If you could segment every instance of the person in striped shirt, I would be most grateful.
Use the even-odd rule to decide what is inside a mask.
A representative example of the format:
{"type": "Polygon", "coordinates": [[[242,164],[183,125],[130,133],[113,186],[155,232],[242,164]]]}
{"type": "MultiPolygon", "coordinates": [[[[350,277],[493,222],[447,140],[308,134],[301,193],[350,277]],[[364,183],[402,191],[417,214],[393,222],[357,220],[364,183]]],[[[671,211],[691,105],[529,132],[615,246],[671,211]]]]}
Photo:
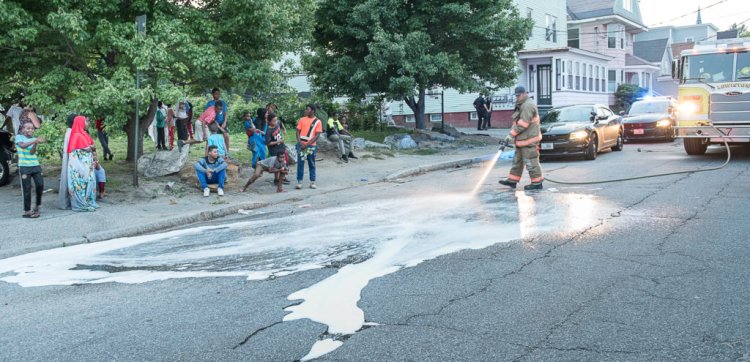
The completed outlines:
{"type": "Polygon", "coordinates": [[[32,123],[24,123],[20,128],[15,140],[17,148],[19,172],[21,176],[24,205],[24,218],[38,218],[40,215],[40,209],[44,187],[42,169],[37,156],[37,145],[45,142],[44,137],[33,138],[35,128],[32,123]],[[35,207],[32,212],[31,205],[31,189],[32,179],[34,183],[36,194],[36,202],[35,207]]]}

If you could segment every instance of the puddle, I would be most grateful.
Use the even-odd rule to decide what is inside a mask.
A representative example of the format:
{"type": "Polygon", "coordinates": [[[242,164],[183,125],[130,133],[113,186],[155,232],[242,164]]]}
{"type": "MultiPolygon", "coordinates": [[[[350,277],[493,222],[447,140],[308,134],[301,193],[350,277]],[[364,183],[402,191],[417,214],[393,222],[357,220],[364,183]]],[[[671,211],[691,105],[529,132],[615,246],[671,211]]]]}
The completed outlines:
{"type": "Polygon", "coordinates": [[[598,221],[601,215],[608,215],[615,209],[593,196],[580,194],[548,193],[527,195],[522,192],[481,193],[476,197],[452,194],[417,195],[407,198],[377,200],[318,210],[312,208],[289,215],[249,216],[246,221],[216,226],[205,226],[150,235],[49,250],[0,260],[0,280],[26,287],[110,282],[139,283],[178,278],[241,276],[253,280],[261,280],[324,267],[338,268],[337,273],[307,288],[292,293],[288,299],[303,301],[287,308],[284,320],[308,319],[327,325],[327,338],[314,343],[306,359],[312,359],[336,349],[344,343],[336,337],[354,334],[365,326],[364,312],[357,306],[362,290],[371,280],[443,255],[466,249],[479,249],[549,231],[573,231],[588,227],[598,221]]]}

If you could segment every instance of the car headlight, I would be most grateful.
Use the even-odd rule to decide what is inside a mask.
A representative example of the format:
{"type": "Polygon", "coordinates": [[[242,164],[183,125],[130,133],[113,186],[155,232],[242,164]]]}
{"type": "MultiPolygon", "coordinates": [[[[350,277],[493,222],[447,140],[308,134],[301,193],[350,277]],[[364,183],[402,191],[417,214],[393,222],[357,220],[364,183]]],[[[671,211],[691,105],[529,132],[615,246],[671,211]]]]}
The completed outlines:
{"type": "Polygon", "coordinates": [[[583,139],[587,138],[588,136],[589,135],[587,131],[575,131],[577,132],[572,132],[570,135],[570,140],[574,140],[583,139]]]}
{"type": "Polygon", "coordinates": [[[662,119],[664,120],[659,120],[656,124],[657,127],[668,127],[671,125],[671,121],[667,119],[662,119]]]}

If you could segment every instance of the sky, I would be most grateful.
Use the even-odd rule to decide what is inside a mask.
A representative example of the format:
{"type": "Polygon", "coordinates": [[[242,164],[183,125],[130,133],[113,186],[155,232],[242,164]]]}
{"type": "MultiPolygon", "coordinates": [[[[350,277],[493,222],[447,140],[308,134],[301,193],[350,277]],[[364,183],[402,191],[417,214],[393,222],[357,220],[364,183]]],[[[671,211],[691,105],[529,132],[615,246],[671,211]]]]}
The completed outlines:
{"type": "Polygon", "coordinates": [[[720,30],[726,30],[730,27],[732,23],[740,23],[747,20],[746,24],[750,29],[750,0],[640,0],[640,7],[644,22],[648,27],[655,27],[673,25],[690,25],[695,24],[697,15],[695,12],[699,6],[702,8],[701,12],[703,23],[712,23],[717,26],[720,30]],[[724,1],[723,2],[707,9],[702,9],[720,1],[724,1]],[[672,20],[688,13],[690,14],[679,19],[672,20]]]}

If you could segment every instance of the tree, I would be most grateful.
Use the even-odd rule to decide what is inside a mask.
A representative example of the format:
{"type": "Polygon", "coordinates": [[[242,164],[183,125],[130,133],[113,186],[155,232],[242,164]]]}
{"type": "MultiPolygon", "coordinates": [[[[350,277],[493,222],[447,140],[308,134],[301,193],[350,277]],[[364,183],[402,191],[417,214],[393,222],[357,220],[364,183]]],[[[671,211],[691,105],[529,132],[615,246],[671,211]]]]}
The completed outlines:
{"type": "Polygon", "coordinates": [[[628,111],[631,105],[638,100],[642,98],[648,93],[648,89],[639,87],[638,85],[632,84],[624,84],[619,85],[615,93],[615,107],[613,107],[613,110],[618,112],[621,111],[628,111]]]}
{"type": "Polygon", "coordinates": [[[738,23],[734,23],[730,26],[729,30],[737,30],[738,32],[738,37],[742,38],[746,37],[750,37],[750,30],[748,30],[746,25],[744,23],[736,24],[738,23]]]}
{"type": "Polygon", "coordinates": [[[362,98],[368,94],[379,93],[395,99],[403,99],[414,112],[417,128],[424,128],[425,96],[427,90],[438,86],[453,88],[463,91],[477,91],[489,86],[507,86],[517,75],[515,53],[522,48],[532,25],[531,21],[521,18],[511,0],[466,0],[462,1],[440,0],[423,1],[409,0],[321,0],[315,15],[315,28],[309,54],[303,55],[303,65],[310,75],[314,89],[333,95],[345,95],[355,98],[362,98]]]}
{"type": "Polygon", "coordinates": [[[5,56],[0,65],[0,82],[5,83],[1,96],[7,101],[21,93],[25,94],[27,103],[36,107],[41,114],[63,116],[71,111],[93,117],[106,116],[109,130],[124,129],[129,137],[128,160],[136,158],[131,142],[142,135],[135,135],[135,99],[141,99],[139,119],[141,130],[145,129],[155,113],[158,98],[174,103],[183,92],[175,83],[182,82],[189,84],[189,91],[203,93],[212,87],[247,89],[264,91],[281,77],[273,68],[284,52],[298,49],[310,30],[304,19],[314,8],[314,0],[289,0],[280,2],[272,0],[122,0],[118,1],[100,0],[78,1],[74,0],[0,0],[0,27],[6,30],[0,36],[0,46],[5,56]],[[147,15],[147,34],[142,37],[135,34],[135,16],[147,15]],[[139,91],[135,89],[135,69],[140,69],[144,77],[139,91]]]}

